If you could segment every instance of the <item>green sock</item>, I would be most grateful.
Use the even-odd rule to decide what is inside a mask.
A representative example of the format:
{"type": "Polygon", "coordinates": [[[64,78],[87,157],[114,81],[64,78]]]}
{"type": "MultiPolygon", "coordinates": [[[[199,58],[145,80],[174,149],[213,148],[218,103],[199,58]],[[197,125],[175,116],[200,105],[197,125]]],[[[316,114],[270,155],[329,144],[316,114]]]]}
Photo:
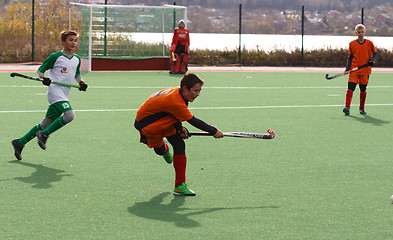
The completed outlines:
{"type": "Polygon", "coordinates": [[[44,135],[49,135],[62,127],[68,123],[66,122],[65,122],[62,116],[61,116],[56,119],[46,128],[40,133],[44,135]]]}
{"type": "Polygon", "coordinates": [[[37,132],[41,130],[42,130],[40,126],[40,124],[35,125],[28,133],[27,133],[17,141],[20,146],[22,147],[35,137],[37,132]]]}

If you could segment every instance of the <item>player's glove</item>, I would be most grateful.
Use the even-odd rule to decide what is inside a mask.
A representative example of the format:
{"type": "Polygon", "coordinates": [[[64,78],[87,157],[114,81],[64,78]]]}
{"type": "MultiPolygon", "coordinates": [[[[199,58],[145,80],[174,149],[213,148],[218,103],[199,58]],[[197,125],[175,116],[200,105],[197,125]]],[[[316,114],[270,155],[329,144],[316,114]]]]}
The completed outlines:
{"type": "Polygon", "coordinates": [[[175,123],[175,128],[178,135],[184,139],[187,139],[189,136],[189,132],[186,128],[182,126],[181,122],[177,121],[179,122],[175,123]]]}
{"type": "Polygon", "coordinates": [[[377,52],[373,53],[372,54],[369,60],[368,59],[368,64],[369,66],[373,66],[377,55],[377,52]]]}
{"type": "Polygon", "coordinates": [[[189,137],[189,132],[187,128],[183,127],[181,131],[180,136],[184,139],[188,139],[189,137]]]}
{"type": "Polygon", "coordinates": [[[81,87],[77,88],[81,91],[86,91],[86,90],[88,87],[88,85],[84,83],[79,83],[79,86],[81,87]]]}
{"type": "Polygon", "coordinates": [[[52,82],[50,78],[44,77],[43,76],[42,81],[43,85],[49,86],[51,83],[52,82]]]}
{"type": "Polygon", "coordinates": [[[173,52],[175,51],[176,47],[176,45],[174,44],[170,46],[170,51],[173,52]]]}

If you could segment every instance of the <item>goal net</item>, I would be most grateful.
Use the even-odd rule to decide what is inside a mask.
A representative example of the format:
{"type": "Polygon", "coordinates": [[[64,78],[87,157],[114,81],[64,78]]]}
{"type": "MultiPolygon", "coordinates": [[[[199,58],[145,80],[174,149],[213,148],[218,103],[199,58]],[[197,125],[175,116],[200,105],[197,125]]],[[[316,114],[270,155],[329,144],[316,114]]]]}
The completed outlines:
{"type": "Polygon", "coordinates": [[[171,5],[154,6],[134,5],[100,5],[75,3],[71,2],[69,9],[69,28],[77,31],[81,34],[78,54],[82,60],[81,71],[91,71],[92,58],[132,59],[166,57],[169,56],[169,47],[172,37],[173,31],[180,19],[184,19],[187,23],[187,8],[183,6],[171,5]]]}

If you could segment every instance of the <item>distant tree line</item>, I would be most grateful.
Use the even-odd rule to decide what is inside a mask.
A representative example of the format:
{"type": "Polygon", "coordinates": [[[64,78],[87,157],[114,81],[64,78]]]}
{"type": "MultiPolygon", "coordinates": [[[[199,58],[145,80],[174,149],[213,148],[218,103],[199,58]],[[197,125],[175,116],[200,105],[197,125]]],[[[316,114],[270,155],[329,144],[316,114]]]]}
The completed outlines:
{"type": "MultiPolygon", "coordinates": [[[[300,9],[304,5],[309,10],[313,11],[317,10],[321,11],[326,10],[333,10],[331,9],[340,10],[354,8],[367,8],[369,9],[382,4],[391,4],[392,0],[191,0],[193,1],[185,0],[175,0],[171,1],[165,1],[169,4],[176,2],[177,5],[182,5],[186,6],[193,5],[198,5],[204,8],[211,8],[224,9],[236,7],[241,3],[244,9],[251,9],[272,8],[285,10],[288,9],[300,9]]],[[[118,4],[135,4],[158,5],[162,4],[163,0],[146,0],[142,1],[138,0],[108,0],[108,2],[112,2],[118,4]]]]}

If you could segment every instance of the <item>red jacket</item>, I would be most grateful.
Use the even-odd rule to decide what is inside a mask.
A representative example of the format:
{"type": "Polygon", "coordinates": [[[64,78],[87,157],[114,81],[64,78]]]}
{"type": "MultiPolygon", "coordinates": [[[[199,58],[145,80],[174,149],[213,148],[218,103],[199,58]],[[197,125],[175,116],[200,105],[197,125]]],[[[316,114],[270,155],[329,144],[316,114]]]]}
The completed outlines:
{"type": "Polygon", "coordinates": [[[183,45],[185,46],[190,44],[189,35],[189,30],[185,28],[183,30],[179,28],[176,28],[174,31],[173,37],[172,40],[172,46],[176,46],[179,44],[183,45]]]}

